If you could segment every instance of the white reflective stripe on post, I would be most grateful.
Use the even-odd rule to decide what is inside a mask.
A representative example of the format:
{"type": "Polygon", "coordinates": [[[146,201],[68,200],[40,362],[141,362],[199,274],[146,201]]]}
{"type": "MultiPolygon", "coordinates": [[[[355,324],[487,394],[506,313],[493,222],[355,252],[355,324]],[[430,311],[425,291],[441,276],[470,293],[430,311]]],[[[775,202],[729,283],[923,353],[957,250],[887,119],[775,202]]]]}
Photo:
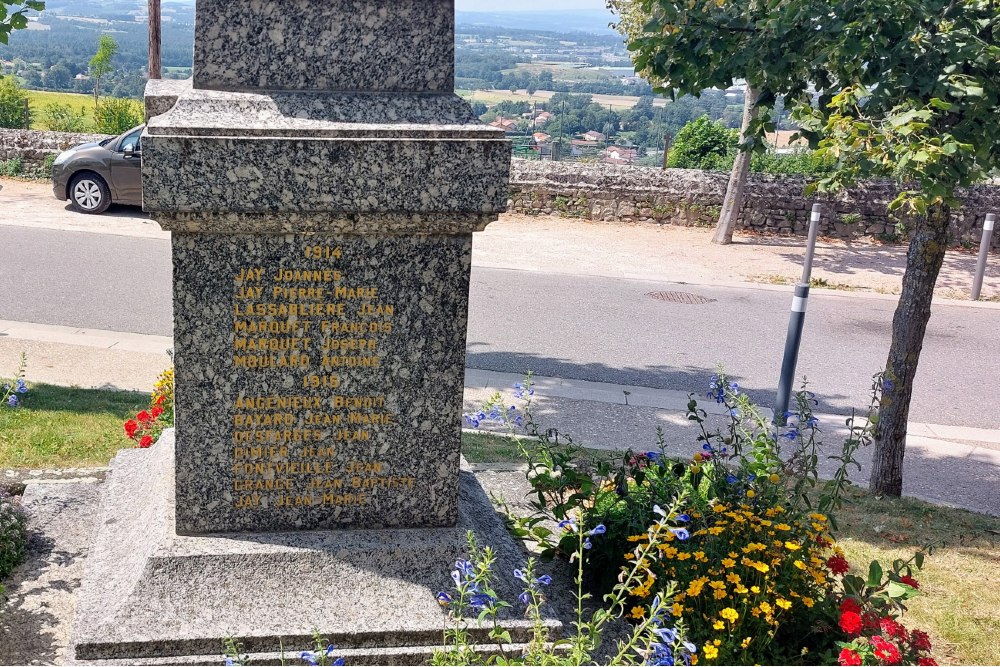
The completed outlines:
{"type": "Polygon", "coordinates": [[[983,229],[986,231],[993,231],[994,229],[995,219],[993,215],[989,215],[985,218],[983,229]]]}
{"type": "Polygon", "coordinates": [[[791,310],[793,312],[806,312],[807,297],[794,296],[792,305],[791,310]]]}

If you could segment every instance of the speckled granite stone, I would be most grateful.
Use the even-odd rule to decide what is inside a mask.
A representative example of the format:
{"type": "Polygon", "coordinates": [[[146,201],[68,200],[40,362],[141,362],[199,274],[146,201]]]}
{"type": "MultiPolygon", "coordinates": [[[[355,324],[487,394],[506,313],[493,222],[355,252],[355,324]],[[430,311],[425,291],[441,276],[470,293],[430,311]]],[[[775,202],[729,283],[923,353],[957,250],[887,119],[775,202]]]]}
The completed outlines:
{"type": "MultiPolygon", "coordinates": [[[[413,664],[439,645],[446,616],[433,597],[438,590],[448,590],[454,561],[466,555],[466,531],[472,531],[496,552],[497,592],[512,603],[520,590],[510,573],[527,559],[521,545],[512,539],[472,473],[454,471],[452,483],[461,501],[457,524],[450,528],[389,530],[308,531],[180,537],[173,530],[173,430],[168,430],[150,450],[122,450],[112,463],[112,472],[102,492],[95,539],[87,559],[84,581],[79,593],[73,639],[76,660],[87,664],[116,659],[127,664],[188,664],[186,656],[219,657],[224,637],[237,637],[248,654],[276,653],[282,648],[288,656],[312,646],[311,631],[318,630],[355,664],[413,664]]],[[[530,628],[517,609],[505,612],[503,623],[516,643],[524,641],[530,628]]],[[[554,637],[559,637],[563,607],[544,610],[554,637]]],[[[220,657],[199,664],[221,663],[220,657]]]]}
{"type": "Polygon", "coordinates": [[[181,95],[169,112],[151,119],[143,139],[144,208],[169,229],[208,232],[287,232],[294,214],[296,231],[341,231],[357,233],[466,233],[479,230],[507,207],[510,149],[502,131],[476,123],[467,104],[455,95],[261,94],[194,91],[181,95]]]}
{"type": "Polygon", "coordinates": [[[471,235],[366,237],[318,235],[210,235],[175,233],[173,237],[176,393],[177,461],[177,530],[183,534],[251,530],[454,525],[457,515],[455,479],[460,457],[460,433],[454,421],[462,406],[471,235]],[[341,257],[309,258],[313,248],[336,248],[341,257]],[[310,386],[311,378],[336,378],[337,386],[310,386]],[[267,479],[270,490],[251,487],[267,479]]]}
{"type": "Polygon", "coordinates": [[[454,84],[454,0],[271,0],[265,1],[199,0],[197,6],[194,58],[194,87],[223,90],[287,90],[451,92],[454,84]]]}
{"type": "Polygon", "coordinates": [[[190,79],[177,80],[165,79],[149,79],[146,84],[144,94],[145,118],[147,122],[153,117],[165,113],[171,109],[181,95],[191,90],[192,85],[190,79]]]}

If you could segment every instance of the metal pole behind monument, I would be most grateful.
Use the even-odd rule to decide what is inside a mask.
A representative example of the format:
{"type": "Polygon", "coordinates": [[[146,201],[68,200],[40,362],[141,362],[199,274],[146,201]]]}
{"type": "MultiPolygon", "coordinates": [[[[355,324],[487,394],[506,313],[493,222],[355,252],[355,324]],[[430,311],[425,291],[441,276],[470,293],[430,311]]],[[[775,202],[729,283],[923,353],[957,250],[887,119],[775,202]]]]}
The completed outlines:
{"type": "Polygon", "coordinates": [[[987,214],[984,222],[980,249],[974,279],[971,296],[971,300],[978,300],[980,296],[990,246],[995,223],[995,214],[987,214]]]}
{"type": "Polygon", "coordinates": [[[821,211],[821,204],[813,204],[806,251],[801,280],[795,287],[780,376],[774,413],[774,424],[784,425],[785,421],[784,413],[788,411],[805,317],[810,286],[811,271],[821,211]]]}
{"type": "Polygon", "coordinates": [[[160,0],[148,0],[148,79],[161,79],[161,5],[160,0]]]}

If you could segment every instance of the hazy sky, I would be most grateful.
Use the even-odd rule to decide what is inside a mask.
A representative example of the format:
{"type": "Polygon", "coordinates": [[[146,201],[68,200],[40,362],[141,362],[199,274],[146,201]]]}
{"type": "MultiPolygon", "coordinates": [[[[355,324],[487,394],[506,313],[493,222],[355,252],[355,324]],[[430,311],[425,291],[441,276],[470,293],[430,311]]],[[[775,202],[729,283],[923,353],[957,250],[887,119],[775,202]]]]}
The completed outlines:
{"type": "Polygon", "coordinates": [[[464,11],[485,11],[490,12],[513,11],[553,11],[586,9],[591,10],[601,10],[606,8],[605,0],[545,0],[541,3],[537,0],[456,0],[456,9],[464,11]]]}

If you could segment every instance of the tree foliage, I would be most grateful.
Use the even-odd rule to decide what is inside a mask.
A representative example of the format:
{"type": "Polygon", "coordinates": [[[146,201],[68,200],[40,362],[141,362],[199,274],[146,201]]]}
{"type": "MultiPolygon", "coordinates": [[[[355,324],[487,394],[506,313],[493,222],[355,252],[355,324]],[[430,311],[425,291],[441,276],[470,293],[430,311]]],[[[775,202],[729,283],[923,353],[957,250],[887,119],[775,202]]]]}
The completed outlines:
{"type": "Polygon", "coordinates": [[[17,81],[16,75],[4,77],[0,76],[0,128],[25,128],[25,104],[27,97],[17,81]]]}
{"type": "Polygon", "coordinates": [[[133,100],[113,98],[107,98],[99,104],[95,114],[95,128],[98,133],[115,135],[123,133],[143,122],[144,115],[143,104],[133,100]]]}
{"type": "Polygon", "coordinates": [[[705,115],[684,126],[677,134],[673,142],[668,158],[668,167],[711,170],[716,171],[727,171],[731,168],[738,142],[738,131],[728,128],[718,121],[713,122],[705,115]]]}
{"type": "Polygon", "coordinates": [[[0,0],[0,42],[7,45],[11,31],[25,28],[27,24],[26,12],[30,10],[41,11],[46,7],[43,0],[24,0],[23,4],[18,0],[0,0]]]}
{"type": "Polygon", "coordinates": [[[100,85],[101,79],[111,72],[113,66],[112,62],[118,49],[118,44],[112,36],[103,33],[98,40],[98,47],[96,52],[89,62],[89,67],[91,76],[94,80],[94,87],[95,109],[98,107],[100,92],[100,85]]]}

